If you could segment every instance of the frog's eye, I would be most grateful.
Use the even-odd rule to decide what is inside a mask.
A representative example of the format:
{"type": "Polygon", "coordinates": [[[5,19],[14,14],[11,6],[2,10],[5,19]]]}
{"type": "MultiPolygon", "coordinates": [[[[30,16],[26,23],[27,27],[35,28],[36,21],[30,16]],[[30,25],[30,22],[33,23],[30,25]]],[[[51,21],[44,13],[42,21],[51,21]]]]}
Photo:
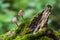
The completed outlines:
{"type": "Polygon", "coordinates": [[[48,8],[52,8],[52,6],[51,5],[47,5],[48,8]]]}

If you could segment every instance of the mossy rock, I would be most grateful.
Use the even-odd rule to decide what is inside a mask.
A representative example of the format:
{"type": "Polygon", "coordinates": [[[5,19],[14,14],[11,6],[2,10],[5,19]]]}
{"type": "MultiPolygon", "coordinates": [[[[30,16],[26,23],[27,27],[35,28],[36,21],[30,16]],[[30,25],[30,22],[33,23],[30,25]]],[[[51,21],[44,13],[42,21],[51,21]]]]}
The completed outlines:
{"type": "Polygon", "coordinates": [[[0,36],[0,40],[60,40],[60,33],[56,31],[49,28],[43,28],[43,29],[37,32],[35,34],[29,33],[28,34],[20,35],[19,33],[17,35],[16,32],[15,32],[18,28],[15,30],[14,31],[9,31],[8,33],[3,34],[0,36]],[[12,34],[9,34],[9,33],[12,33],[12,34]],[[8,34],[9,34],[9,35],[8,34]]]}
{"type": "Polygon", "coordinates": [[[56,31],[49,29],[44,29],[40,31],[39,31],[35,34],[28,34],[21,36],[17,36],[15,40],[60,40],[59,37],[60,39],[59,35],[60,37],[60,33],[59,33],[56,31]],[[49,33],[49,31],[50,31],[50,32],[49,33]]]}
{"type": "Polygon", "coordinates": [[[28,23],[26,21],[19,26],[21,27],[16,27],[16,29],[14,30],[12,30],[4,34],[0,35],[0,40],[60,40],[60,33],[58,31],[48,28],[43,28],[43,29],[39,31],[34,34],[30,33],[26,34],[27,31],[30,31],[26,29],[28,29],[28,25],[27,27],[28,23]],[[23,26],[24,24],[24,28],[23,26]],[[27,24],[26,25],[26,23],[27,23],[27,24]]]}

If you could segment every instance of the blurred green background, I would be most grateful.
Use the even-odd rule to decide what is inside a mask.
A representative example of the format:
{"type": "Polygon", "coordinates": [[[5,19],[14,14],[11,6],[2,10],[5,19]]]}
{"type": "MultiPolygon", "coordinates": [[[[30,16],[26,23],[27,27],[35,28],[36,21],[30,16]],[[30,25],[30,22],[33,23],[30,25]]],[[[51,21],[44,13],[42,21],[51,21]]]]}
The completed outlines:
{"type": "MultiPolygon", "coordinates": [[[[60,0],[0,0],[0,35],[10,30],[14,30],[15,27],[16,29],[16,25],[13,23],[11,21],[14,16],[17,16],[17,14],[20,9],[24,10],[24,18],[27,19],[31,19],[36,13],[37,15],[37,13],[42,11],[47,4],[48,6],[48,4],[52,6],[52,9],[50,17],[49,15],[48,26],[60,32],[60,0]]],[[[19,24],[23,23],[22,22],[22,21],[21,17],[18,18],[20,19],[18,23],[19,24]]]]}

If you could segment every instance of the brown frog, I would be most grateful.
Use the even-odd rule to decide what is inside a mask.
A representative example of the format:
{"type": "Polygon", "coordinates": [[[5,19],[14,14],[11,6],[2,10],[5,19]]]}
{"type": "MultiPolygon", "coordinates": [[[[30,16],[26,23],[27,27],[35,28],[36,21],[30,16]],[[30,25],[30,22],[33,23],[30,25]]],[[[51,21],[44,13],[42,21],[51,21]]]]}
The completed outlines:
{"type": "Polygon", "coordinates": [[[39,30],[40,30],[45,27],[47,26],[47,21],[51,10],[51,6],[50,5],[46,5],[48,6],[40,13],[35,17],[34,18],[31,22],[29,26],[30,30],[32,30],[32,32],[33,34],[39,30]]]}

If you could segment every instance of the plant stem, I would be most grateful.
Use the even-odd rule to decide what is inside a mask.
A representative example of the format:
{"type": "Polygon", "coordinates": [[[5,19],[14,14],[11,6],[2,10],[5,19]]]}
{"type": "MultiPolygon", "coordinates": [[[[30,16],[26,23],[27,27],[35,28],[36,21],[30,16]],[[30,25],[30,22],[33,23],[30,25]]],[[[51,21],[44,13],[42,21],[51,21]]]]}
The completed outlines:
{"type": "Polygon", "coordinates": [[[18,28],[18,26],[17,21],[16,23],[15,23],[18,28]]]}
{"type": "Polygon", "coordinates": [[[24,21],[24,17],[22,16],[21,16],[23,21],[24,21]]]}

